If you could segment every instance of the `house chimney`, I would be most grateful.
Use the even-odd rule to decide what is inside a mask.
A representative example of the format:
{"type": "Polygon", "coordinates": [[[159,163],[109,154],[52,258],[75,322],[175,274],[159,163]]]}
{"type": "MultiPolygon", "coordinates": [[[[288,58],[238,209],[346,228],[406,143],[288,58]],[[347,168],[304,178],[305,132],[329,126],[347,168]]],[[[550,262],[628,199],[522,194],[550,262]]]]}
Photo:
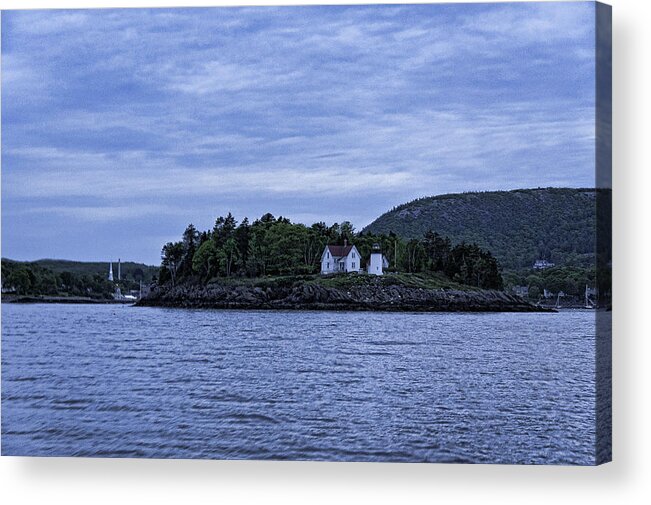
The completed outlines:
{"type": "Polygon", "coordinates": [[[348,241],[346,237],[344,240],[344,246],[346,247],[348,245],[348,241]]]}

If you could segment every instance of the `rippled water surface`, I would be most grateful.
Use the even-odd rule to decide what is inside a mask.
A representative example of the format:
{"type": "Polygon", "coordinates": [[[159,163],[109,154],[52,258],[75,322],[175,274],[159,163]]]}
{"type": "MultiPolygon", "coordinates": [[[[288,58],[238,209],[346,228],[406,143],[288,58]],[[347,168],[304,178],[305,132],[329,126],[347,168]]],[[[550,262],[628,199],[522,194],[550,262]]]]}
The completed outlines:
{"type": "Polygon", "coordinates": [[[184,458],[531,463],[594,464],[594,388],[594,314],[584,310],[554,314],[445,314],[219,311],[84,305],[2,305],[2,455],[27,455],[184,458]]]}

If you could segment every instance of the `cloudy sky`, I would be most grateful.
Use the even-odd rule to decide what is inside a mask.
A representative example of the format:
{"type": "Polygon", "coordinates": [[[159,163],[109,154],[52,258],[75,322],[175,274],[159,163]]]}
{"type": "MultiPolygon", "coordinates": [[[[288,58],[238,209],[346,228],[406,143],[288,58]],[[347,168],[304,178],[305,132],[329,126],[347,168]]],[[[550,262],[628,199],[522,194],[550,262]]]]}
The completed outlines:
{"type": "Polygon", "coordinates": [[[360,229],[390,207],[418,197],[451,192],[547,186],[594,187],[594,3],[528,3],[395,6],[46,11],[2,12],[2,256],[18,259],[59,258],[94,260],[117,258],[158,263],[162,243],[178,238],[189,221],[202,229],[210,228],[216,216],[227,213],[255,218],[268,211],[306,224],[350,220],[360,229]]]}

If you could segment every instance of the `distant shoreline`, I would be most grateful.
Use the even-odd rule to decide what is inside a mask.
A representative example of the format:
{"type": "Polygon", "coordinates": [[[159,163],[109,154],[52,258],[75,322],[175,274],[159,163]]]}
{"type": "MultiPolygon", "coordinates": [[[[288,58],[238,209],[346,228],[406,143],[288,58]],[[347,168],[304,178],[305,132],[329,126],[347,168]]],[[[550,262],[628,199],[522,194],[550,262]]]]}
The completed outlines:
{"type": "Polygon", "coordinates": [[[44,296],[22,295],[2,295],[1,299],[2,303],[31,304],[41,303],[64,304],[133,304],[135,300],[96,299],[85,297],[44,296]]]}

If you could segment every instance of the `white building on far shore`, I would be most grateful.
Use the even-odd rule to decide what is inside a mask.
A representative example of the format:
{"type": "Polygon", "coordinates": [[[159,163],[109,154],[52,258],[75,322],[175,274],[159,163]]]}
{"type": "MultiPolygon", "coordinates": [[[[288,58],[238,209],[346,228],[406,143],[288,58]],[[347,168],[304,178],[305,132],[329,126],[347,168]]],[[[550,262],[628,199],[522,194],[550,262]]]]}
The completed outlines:
{"type": "Polygon", "coordinates": [[[356,246],[347,244],[347,241],[344,246],[332,245],[326,245],[321,258],[321,275],[343,272],[361,272],[361,258],[356,246]]]}
{"type": "Polygon", "coordinates": [[[543,259],[539,259],[534,262],[534,263],[532,268],[536,270],[542,270],[556,266],[555,265],[555,264],[549,261],[543,259]]]}
{"type": "Polygon", "coordinates": [[[388,268],[389,264],[387,259],[382,253],[380,249],[379,244],[374,244],[372,252],[367,267],[367,273],[374,275],[383,275],[383,269],[388,268]]]}

